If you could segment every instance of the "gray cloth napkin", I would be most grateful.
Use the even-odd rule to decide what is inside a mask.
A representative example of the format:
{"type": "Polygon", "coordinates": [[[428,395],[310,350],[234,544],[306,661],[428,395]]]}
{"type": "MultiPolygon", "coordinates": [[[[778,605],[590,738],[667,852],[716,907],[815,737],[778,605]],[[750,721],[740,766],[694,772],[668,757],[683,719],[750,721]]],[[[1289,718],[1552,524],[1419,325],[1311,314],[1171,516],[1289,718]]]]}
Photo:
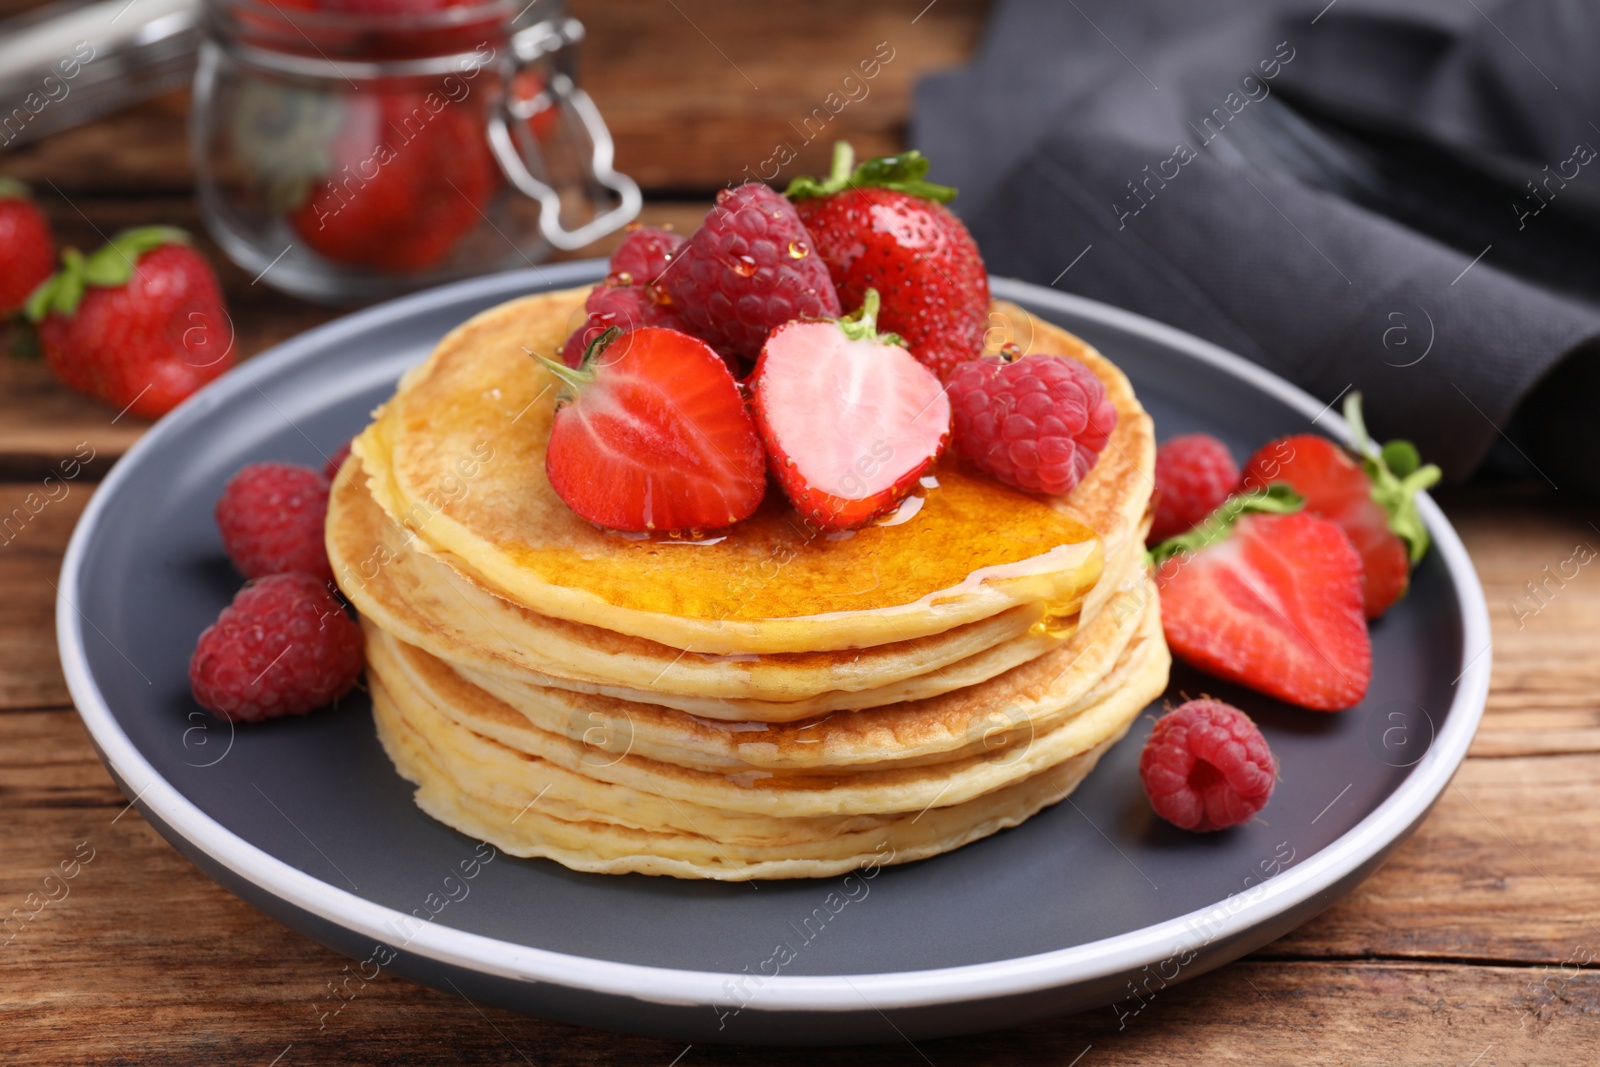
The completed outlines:
{"type": "Polygon", "coordinates": [[[1000,0],[975,59],[964,69],[925,78],[917,88],[911,141],[934,160],[933,178],[962,189],[954,206],[973,230],[992,270],[1107,301],[1196,333],[1278,372],[1326,401],[1358,388],[1377,437],[1408,436],[1455,481],[1467,478],[1494,452],[1524,474],[1575,488],[1600,489],[1600,436],[1588,431],[1600,388],[1600,125],[1600,67],[1589,54],[1600,37],[1600,4],[1570,2],[1498,3],[1493,0],[1141,0],[1000,0]]]}

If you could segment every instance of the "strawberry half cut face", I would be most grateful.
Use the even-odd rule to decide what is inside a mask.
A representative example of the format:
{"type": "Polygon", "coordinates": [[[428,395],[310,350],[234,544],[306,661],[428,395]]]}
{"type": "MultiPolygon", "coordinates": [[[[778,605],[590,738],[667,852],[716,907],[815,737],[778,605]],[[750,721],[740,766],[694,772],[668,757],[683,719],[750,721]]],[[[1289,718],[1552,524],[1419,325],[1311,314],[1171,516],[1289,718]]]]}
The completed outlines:
{"type": "Polygon", "coordinates": [[[871,318],[877,301],[870,298],[862,316],[854,320],[788,323],[771,334],[751,378],[756,418],[776,479],[802,515],[826,531],[862,526],[902,501],[941,453],[950,435],[951,404],[936,377],[895,340],[877,334],[871,318]]]}
{"type": "Polygon", "coordinates": [[[645,327],[595,342],[581,370],[545,358],[540,361],[568,385],[568,397],[555,414],[546,457],[547,474],[554,492],[578,515],[603,527],[632,532],[698,530],[724,528],[750,515],[762,501],[766,487],[764,451],[737,384],[723,361],[705,342],[664,327],[645,327]]]}
{"type": "Polygon", "coordinates": [[[1372,673],[1371,645],[1362,609],[1361,560],[1338,524],[1302,510],[1291,514],[1247,514],[1239,517],[1226,536],[1197,550],[1168,557],[1157,568],[1164,632],[1173,653],[1199,669],[1301,706],[1326,712],[1351,707],[1364,698],[1372,673]]]}

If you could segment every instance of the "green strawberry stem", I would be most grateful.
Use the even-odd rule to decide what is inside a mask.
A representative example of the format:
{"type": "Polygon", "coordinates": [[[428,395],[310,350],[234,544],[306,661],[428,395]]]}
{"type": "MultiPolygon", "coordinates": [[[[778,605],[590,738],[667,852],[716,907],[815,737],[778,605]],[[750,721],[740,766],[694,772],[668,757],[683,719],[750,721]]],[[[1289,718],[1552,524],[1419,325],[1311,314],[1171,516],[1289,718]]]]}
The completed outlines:
{"type": "Polygon", "coordinates": [[[1299,511],[1304,506],[1304,498],[1285,483],[1274,482],[1265,488],[1231,496],[1191,530],[1161,542],[1146,553],[1148,565],[1157,566],[1175,555],[1197,551],[1226,539],[1240,516],[1254,513],[1287,514],[1299,511]]]}
{"type": "Polygon", "coordinates": [[[848,143],[842,141],[835,144],[831,170],[828,177],[822,181],[809,176],[799,176],[792,180],[784,192],[791,201],[831,196],[848,188],[883,188],[946,204],[955,198],[957,190],[952,187],[929,182],[925,177],[931,162],[915,149],[896,155],[875,158],[854,166],[854,151],[848,143]]]}
{"type": "Polygon", "coordinates": [[[0,199],[14,199],[27,200],[31,199],[31,193],[27,186],[21,182],[7,177],[0,177],[0,199]]]}
{"type": "Polygon", "coordinates": [[[87,286],[113,288],[125,285],[132,276],[137,260],[146,253],[169,244],[191,245],[193,241],[185,231],[173,227],[153,226],[123,230],[87,258],[72,247],[63,251],[61,269],[41,283],[28,298],[25,308],[26,317],[36,324],[52,312],[68,316],[75,313],[87,286]]]}
{"type": "Polygon", "coordinates": [[[562,361],[535,354],[535,358],[566,386],[565,395],[575,396],[596,379],[594,366],[602,354],[624,331],[614,325],[603,332],[587,345],[580,368],[569,367],[562,361]]]}
{"type": "Polygon", "coordinates": [[[881,300],[877,291],[869,287],[864,294],[862,306],[857,311],[838,320],[838,326],[850,340],[866,340],[908,348],[906,341],[897,334],[890,332],[879,333],[876,328],[876,318],[881,306],[881,300]]]}
{"type": "Polygon", "coordinates": [[[1394,440],[1377,449],[1370,440],[1362,418],[1360,393],[1352,392],[1345,402],[1343,414],[1352,431],[1356,452],[1372,484],[1372,498],[1387,512],[1389,529],[1406,545],[1409,561],[1414,566],[1425,555],[1430,543],[1428,534],[1416,503],[1416,494],[1436,484],[1443,474],[1436,464],[1423,465],[1416,447],[1410,441],[1394,440]]]}

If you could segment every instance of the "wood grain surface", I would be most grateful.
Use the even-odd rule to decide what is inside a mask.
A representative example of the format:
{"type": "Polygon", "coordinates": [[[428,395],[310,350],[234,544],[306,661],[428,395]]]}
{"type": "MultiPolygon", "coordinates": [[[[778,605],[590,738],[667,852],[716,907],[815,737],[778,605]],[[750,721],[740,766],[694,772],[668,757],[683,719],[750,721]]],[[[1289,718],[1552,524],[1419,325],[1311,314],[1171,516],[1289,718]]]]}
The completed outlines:
{"type": "MultiPolygon", "coordinates": [[[[11,942],[0,950],[0,1064],[683,1064],[1021,1064],[1585,1064],[1600,1053],[1600,572],[1585,568],[1535,601],[1527,595],[1580,544],[1600,547],[1600,508],[1530,486],[1480,487],[1443,496],[1487,589],[1494,631],[1492,694],[1472,754],[1423,827],[1368,883],[1305,926],[1239,963],[1152,995],[1137,1014],[1106,1010],[958,1040],[909,1043],[886,1031],[886,1044],[838,1052],[694,1047],[555,1024],[477,1005],[385,975],[367,986],[333,1018],[321,1020],[327,985],[347,962],[224,892],[160,839],[109,780],[70,704],[54,647],[54,584],[67,538],[97,482],[146,425],[59,388],[39,364],[0,361],[0,517],[35,500],[44,478],[74,451],[93,450],[85,472],[0,539],[0,908],[13,916],[11,942]],[[45,881],[65,863],[78,872],[69,882],[45,881]]],[[[646,219],[691,228],[716,189],[742,178],[788,140],[800,157],[783,175],[824,168],[827,141],[844,134],[866,153],[900,147],[915,77],[962,60],[976,44],[986,5],[968,0],[768,6],[704,0],[591,0],[570,5],[589,27],[582,74],[618,137],[618,162],[647,189],[646,219]],[[869,90],[807,143],[802,123],[847,72],[884,42],[894,51],[869,90]]],[[[31,182],[63,239],[85,248],[122,225],[165,222],[200,230],[184,141],[187,94],[178,93],[0,156],[0,172],[31,182]]],[[[335,315],[259,286],[206,242],[225,284],[241,352],[251,354],[335,315]]],[[[0,0],[0,15],[32,7],[30,0],[0,0]]]]}

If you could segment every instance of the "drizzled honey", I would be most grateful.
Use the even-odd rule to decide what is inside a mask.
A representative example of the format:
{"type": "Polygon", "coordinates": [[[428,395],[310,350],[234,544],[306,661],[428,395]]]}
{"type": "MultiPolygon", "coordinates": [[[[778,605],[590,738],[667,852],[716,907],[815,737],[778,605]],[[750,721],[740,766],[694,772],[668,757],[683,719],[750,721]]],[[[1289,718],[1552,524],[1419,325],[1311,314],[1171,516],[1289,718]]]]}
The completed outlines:
{"type": "Polygon", "coordinates": [[[1083,588],[1085,547],[1098,552],[1096,533],[1042,501],[948,462],[937,470],[937,486],[917,491],[923,498],[884,523],[841,534],[825,535],[811,526],[774,490],[755,514],[730,529],[695,539],[605,537],[602,551],[519,547],[514,554],[518,564],[535,570],[548,582],[586,590],[621,608],[700,619],[759,620],[877,610],[952,595],[976,580],[1004,581],[1067,571],[1074,591],[1083,588]],[[1075,565],[1061,559],[1071,549],[1075,565]]]}

